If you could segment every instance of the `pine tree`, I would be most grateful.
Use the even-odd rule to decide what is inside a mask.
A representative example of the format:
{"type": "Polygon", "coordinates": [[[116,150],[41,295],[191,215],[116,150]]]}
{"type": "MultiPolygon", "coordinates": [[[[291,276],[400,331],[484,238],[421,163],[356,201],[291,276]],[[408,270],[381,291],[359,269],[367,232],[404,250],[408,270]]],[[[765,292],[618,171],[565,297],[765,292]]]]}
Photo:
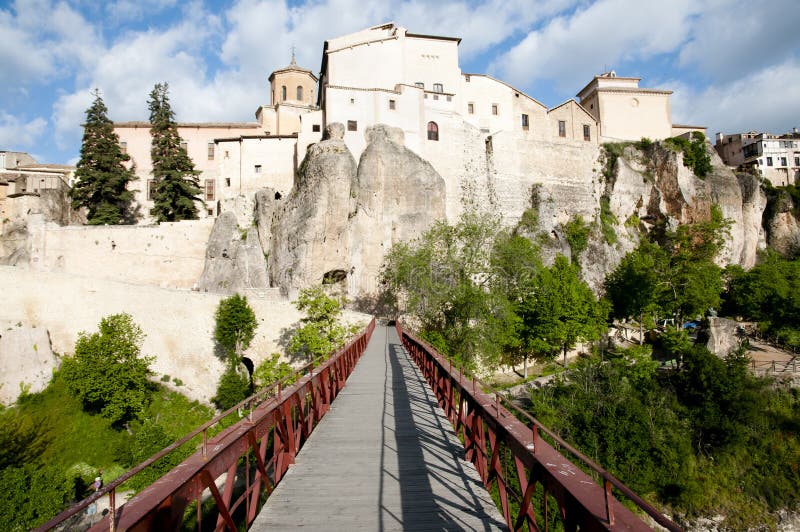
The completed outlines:
{"type": "Polygon", "coordinates": [[[136,179],[134,169],[127,169],[123,163],[130,160],[129,156],[121,151],[118,137],[113,129],[113,122],[107,117],[108,110],[98,90],[93,91],[95,98],[91,106],[87,109],[80,158],[75,173],[77,180],[70,192],[74,208],[84,207],[88,209],[88,223],[93,224],[109,224],[132,223],[135,214],[132,210],[133,192],[127,189],[128,183],[136,179]]]}
{"type": "Polygon", "coordinates": [[[158,222],[167,221],[177,221],[187,219],[196,219],[198,211],[195,202],[202,201],[198,196],[201,191],[198,178],[199,172],[194,169],[194,164],[181,144],[181,140],[169,101],[167,83],[158,83],[151,92],[148,104],[150,116],[152,142],[151,153],[154,181],[153,197],[154,205],[150,212],[158,222]]]}

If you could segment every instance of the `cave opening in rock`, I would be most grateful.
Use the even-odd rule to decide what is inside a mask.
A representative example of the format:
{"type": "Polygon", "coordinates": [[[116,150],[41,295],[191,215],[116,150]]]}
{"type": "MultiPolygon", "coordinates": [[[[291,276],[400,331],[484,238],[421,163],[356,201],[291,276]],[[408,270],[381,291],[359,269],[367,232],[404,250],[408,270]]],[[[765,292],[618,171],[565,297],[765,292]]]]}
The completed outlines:
{"type": "Polygon", "coordinates": [[[327,272],[323,275],[322,283],[327,285],[330,284],[334,284],[342,282],[346,279],[347,275],[346,271],[341,269],[335,269],[327,272]]]}

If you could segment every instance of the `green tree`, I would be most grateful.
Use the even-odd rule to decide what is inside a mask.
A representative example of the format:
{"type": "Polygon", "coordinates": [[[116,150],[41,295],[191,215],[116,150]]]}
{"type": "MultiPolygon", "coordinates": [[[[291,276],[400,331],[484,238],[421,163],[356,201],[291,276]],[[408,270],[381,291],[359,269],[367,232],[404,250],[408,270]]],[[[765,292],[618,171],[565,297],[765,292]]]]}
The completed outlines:
{"type": "Polygon", "coordinates": [[[271,356],[263,360],[256,368],[253,374],[253,378],[256,388],[260,389],[266,387],[291,375],[294,374],[294,370],[290,364],[280,360],[280,353],[273,353],[271,356]]]}
{"type": "Polygon", "coordinates": [[[656,244],[644,240],[635,250],[627,254],[615,270],[610,273],[605,282],[606,293],[612,304],[612,314],[618,318],[637,318],[640,326],[640,344],[643,340],[643,324],[646,313],[654,313],[658,312],[663,287],[662,276],[667,267],[669,258],[667,254],[656,244]]]}
{"type": "Polygon", "coordinates": [[[347,331],[339,322],[342,309],[339,301],[327,295],[320,286],[303,289],[295,304],[298,310],[305,312],[306,316],[300,321],[304,324],[291,337],[288,347],[289,352],[311,361],[317,357],[329,355],[343,344],[347,331]]]}
{"type": "Polygon", "coordinates": [[[526,296],[521,306],[522,328],[521,336],[525,347],[540,356],[551,357],[563,352],[565,366],[567,351],[579,341],[596,340],[607,329],[608,304],[604,301],[598,301],[586,283],[580,279],[578,266],[570,263],[564,255],[558,255],[552,267],[542,269],[538,276],[533,291],[526,296]]]}
{"type": "MultiPolygon", "coordinates": [[[[491,289],[494,279],[491,257],[495,240],[501,232],[498,221],[490,217],[467,212],[455,226],[437,222],[416,241],[394,245],[387,255],[382,275],[385,283],[397,297],[405,312],[418,319],[420,334],[444,353],[465,366],[491,368],[497,365],[508,341],[513,342],[514,311],[502,291],[491,289]]],[[[510,276],[504,281],[498,280],[498,286],[516,283],[510,276]]],[[[508,263],[507,259],[498,256],[498,263],[508,263]]]]}
{"type": "Polygon", "coordinates": [[[212,399],[212,403],[220,410],[224,411],[236,405],[248,397],[251,391],[251,384],[248,376],[242,372],[238,371],[236,367],[229,366],[220,378],[218,385],[216,394],[212,399]]]}
{"type": "Polygon", "coordinates": [[[198,195],[201,191],[198,178],[199,172],[194,169],[194,165],[186,151],[181,145],[181,141],[169,100],[167,83],[158,83],[151,92],[148,104],[150,115],[152,142],[151,153],[154,181],[153,199],[154,205],[150,212],[158,222],[167,221],[175,221],[197,218],[196,201],[202,201],[198,195]]]}
{"type": "Polygon", "coordinates": [[[257,320],[254,312],[248,303],[246,297],[235,294],[220,301],[215,314],[215,324],[214,337],[229,363],[234,365],[238,364],[243,351],[247,349],[254,337],[257,326],[257,320]]]}
{"type": "Polygon", "coordinates": [[[135,172],[125,167],[124,163],[130,160],[129,156],[121,151],[118,137],[113,129],[113,122],[107,117],[108,111],[98,89],[93,92],[95,98],[91,106],[87,109],[80,158],[75,170],[76,182],[69,192],[75,208],[85,207],[88,211],[87,219],[90,225],[132,223],[134,215],[131,206],[134,193],[128,189],[129,183],[136,179],[135,172]]]}
{"type": "Polygon", "coordinates": [[[140,346],[144,336],[141,330],[133,321],[131,316],[123,313],[108,316],[101,320],[98,332],[90,334],[81,332],[76,343],[74,356],[65,358],[60,369],[61,375],[70,392],[81,400],[85,410],[99,413],[118,425],[135,418],[144,411],[148,403],[150,384],[149,380],[151,357],[140,357],[140,346]]]}

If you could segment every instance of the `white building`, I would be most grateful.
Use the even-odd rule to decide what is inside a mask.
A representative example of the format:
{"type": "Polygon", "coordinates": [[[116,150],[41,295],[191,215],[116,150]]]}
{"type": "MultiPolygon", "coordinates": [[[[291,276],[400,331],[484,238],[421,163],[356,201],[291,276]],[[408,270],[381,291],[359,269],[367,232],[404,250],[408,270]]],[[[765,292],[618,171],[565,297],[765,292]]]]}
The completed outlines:
{"type": "Polygon", "coordinates": [[[745,133],[727,134],[717,133],[715,148],[725,164],[740,170],[746,170],[753,169],[759,171],[761,175],[775,186],[783,186],[800,183],[800,134],[795,127],[792,133],[777,135],[752,131],[745,133]]]}
{"type": "MultiPolygon", "coordinates": [[[[459,65],[459,38],[411,33],[391,22],[325,41],[319,78],[294,62],[270,75],[270,104],[257,107],[255,123],[179,124],[179,132],[201,176],[206,204],[205,215],[215,216],[224,208],[235,208],[246,214],[250,207],[246,199],[257,189],[268,185],[282,194],[290,192],[295,174],[310,144],[320,141],[326,125],[337,121],[345,125],[345,142],[357,161],[366,145],[365,130],[378,122],[402,129],[406,146],[431,163],[445,180],[448,198],[447,217],[454,220],[460,213],[459,196],[464,180],[485,168],[492,148],[503,152],[535,149],[536,142],[574,147],[577,151],[605,140],[658,139],[699,128],[671,125],[668,91],[638,88],[639,78],[620,78],[608,73],[594,78],[579,94],[580,102],[570,100],[552,109],[506,83],[483,74],[463,73],[459,65]]],[[[146,216],[152,206],[148,193],[151,176],[149,124],[140,122],[115,124],[121,142],[133,159],[142,182],[138,199],[146,216]]]]}

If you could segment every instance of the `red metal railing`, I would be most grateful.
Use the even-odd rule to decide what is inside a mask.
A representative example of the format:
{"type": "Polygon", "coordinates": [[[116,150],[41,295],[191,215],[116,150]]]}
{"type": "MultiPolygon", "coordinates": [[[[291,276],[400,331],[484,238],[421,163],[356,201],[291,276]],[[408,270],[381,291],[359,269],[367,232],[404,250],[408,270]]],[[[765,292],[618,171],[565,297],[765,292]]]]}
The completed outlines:
{"type": "Polygon", "coordinates": [[[374,318],[363,332],[315,369],[313,361],[293,375],[263,390],[221,414],[112,482],[93,495],[41,526],[38,530],[49,530],[58,526],[107,494],[110,506],[110,514],[89,530],[176,530],[183,524],[185,511],[190,503],[196,502],[196,530],[210,519],[202,504],[203,492],[208,489],[216,507],[216,530],[237,530],[236,520],[251,524],[263,503],[263,494],[269,494],[280,481],[298,452],[340,391],[366,348],[375,326],[374,318]],[[115,508],[115,495],[119,486],[153,463],[201,434],[202,442],[198,451],[120,507],[115,508]],[[230,414],[244,409],[248,416],[211,438],[207,437],[209,430],[230,414]],[[221,492],[217,480],[226,473],[225,477],[221,492]],[[286,388],[286,383],[301,374],[300,378],[286,388]]]}
{"type": "Polygon", "coordinates": [[[547,529],[549,521],[548,494],[557,501],[558,515],[567,530],[622,530],[650,530],[649,526],[613,497],[612,487],[636,504],[656,522],[671,531],[680,531],[679,527],[634,493],[625,485],[542,425],[535,419],[496,392],[491,395],[484,393],[485,385],[460,370],[426,343],[404,330],[398,322],[397,330],[404,346],[422,372],[435,394],[440,405],[464,443],[466,458],[474,464],[487,490],[496,494],[504,518],[512,530],[521,530],[526,524],[529,530],[547,529]],[[540,435],[545,433],[555,444],[580,460],[599,479],[600,483],[572,464],[540,435]],[[504,403],[528,420],[530,426],[523,423],[500,403],[504,403]],[[534,497],[538,498],[538,504],[534,504],[534,497]]]}

